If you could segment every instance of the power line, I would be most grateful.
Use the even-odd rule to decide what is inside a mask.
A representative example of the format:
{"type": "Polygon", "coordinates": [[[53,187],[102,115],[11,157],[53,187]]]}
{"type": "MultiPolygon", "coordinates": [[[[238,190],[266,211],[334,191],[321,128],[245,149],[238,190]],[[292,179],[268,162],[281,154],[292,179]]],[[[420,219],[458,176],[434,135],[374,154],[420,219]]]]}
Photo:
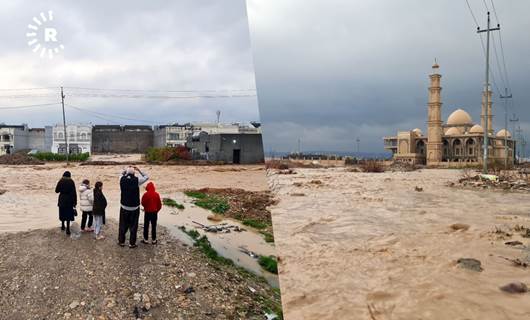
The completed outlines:
{"type": "Polygon", "coordinates": [[[57,105],[61,103],[57,102],[54,102],[56,103],[38,104],[30,105],[14,106],[0,107],[0,110],[8,110],[32,108],[44,107],[46,106],[57,105]]]}
{"type": "Polygon", "coordinates": [[[479,25],[478,21],[475,16],[472,10],[468,0],[466,0],[466,2],[472,17],[475,23],[476,27],[480,26],[479,25]]]}
{"type": "MultiPolygon", "coordinates": [[[[83,112],[89,113],[101,116],[108,116],[114,118],[119,118],[125,120],[135,121],[140,122],[148,123],[152,124],[157,122],[151,121],[143,119],[138,119],[117,115],[89,110],[76,106],[74,106],[70,104],[66,104],[67,106],[77,110],[83,112]]],[[[105,118],[105,120],[113,121],[111,119],[105,118]]]]}
{"type": "Polygon", "coordinates": [[[66,89],[78,90],[101,91],[107,91],[130,92],[161,92],[168,93],[166,92],[173,93],[188,93],[209,92],[255,92],[257,89],[214,89],[196,90],[198,89],[192,90],[168,90],[134,89],[113,89],[105,88],[83,87],[63,87],[66,89]]]}
{"type": "Polygon", "coordinates": [[[43,90],[47,90],[54,89],[56,90],[60,88],[58,87],[36,87],[32,88],[0,88],[0,91],[28,91],[43,90]]]}
{"type": "Polygon", "coordinates": [[[88,93],[69,93],[69,96],[75,97],[94,98],[115,98],[138,99],[197,99],[201,98],[206,99],[231,98],[241,98],[256,97],[256,94],[243,94],[221,95],[193,95],[181,96],[159,95],[130,94],[100,94],[96,93],[92,94],[88,93]]]}

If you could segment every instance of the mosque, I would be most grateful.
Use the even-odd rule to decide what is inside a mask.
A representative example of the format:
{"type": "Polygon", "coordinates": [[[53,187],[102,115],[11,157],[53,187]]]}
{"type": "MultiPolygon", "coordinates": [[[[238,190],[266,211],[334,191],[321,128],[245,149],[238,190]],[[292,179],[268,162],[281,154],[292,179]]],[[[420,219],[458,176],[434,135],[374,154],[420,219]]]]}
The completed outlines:
{"type": "Polygon", "coordinates": [[[396,136],[384,137],[385,149],[392,152],[394,160],[406,162],[413,164],[425,164],[429,166],[441,166],[473,164],[483,164],[483,148],[486,107],[488,118],[487,124],[488,140],[488,162],[504,163],[507,154],[508,164],[513,164],[516,144],[508,130],[503,129],[495,133],[492,124],[492,92],[488,89],[488,105],[486,106],[485,91],[482,96],[482,103],[481,124],[475,124],[469,114],[464,109],[458,109],[452,112],[445,123],[441,120],[441,112],[442,105],[441,98],[441,76],[439,72],[439,66],[436,62],[432,67],[430,79],[427,127],[427,135],[423,134],[421,130],[417,128],[409,131],[399,131],[396,136]]]}

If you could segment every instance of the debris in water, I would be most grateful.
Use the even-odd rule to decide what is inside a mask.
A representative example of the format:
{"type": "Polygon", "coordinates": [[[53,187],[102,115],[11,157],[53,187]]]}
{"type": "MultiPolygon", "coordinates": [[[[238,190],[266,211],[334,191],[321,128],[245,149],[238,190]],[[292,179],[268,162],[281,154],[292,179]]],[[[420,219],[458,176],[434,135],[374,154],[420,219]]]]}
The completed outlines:
{"type": "Polygon", "coordinates": [[[278,319],[278,316],[274,313],[265,313],[266,319],[269,320],[274,320],[278,319]]]}
{"type": "Polygon", "coordinates": [[[464,230],[462,231],[467,231],[470,227],[469,225],[461,223],[455,223],[450,226],[451,229],[455,231],[464,230]]]}
{"type": "Polygon", "coordinates": [[[207,219],[211,221],[218,222],[222,221],[223,219],[224,218],[220,215],[216,214],[211,214],[207,216],[207,219]]]}
{"type": "Polygon", "coordinates": [[[292,193],[289,195],[294,196],[305,196],[305,194],[303,193],[292,193]]]}
{"type": "Polygon", "coordinates": [[[521,282],[512,282],[514,283],[510,283],[499,288],[501,290],[508,293],[524,293],[528,292],[528,289],[527,285],[521,282]]]}
{"type": "Polygon", "coordinates": [[[228,225],[227,223],[223,223],[218,225],[212,225],[208,226],[195,221],[191,221],[197,225],[203,230],[207,232],[218,233],[229,233],[232,231],[239,232],[246,231],[245,229],[240,227],[236,225],[228,225]]]}
{"type": "Polygon", "coordinates": [[[511,262],[516,266],[526,268],[530,265],[527,262],[523,261],[518,258],[513,259],[504,257],[503,256],[499,256],[499,257],[511,262]]]}
{"type": "Polygon", "coordinates": [[[509,241],[504,243],[506,244],[504,245],[512,246],[523,245],[523,243],[519,241],[509,241]]]}
{"type": "Polygon", "coordinates": [[[457,265],[461,268],[463,268],[474,271],[479,272],[483,271],[483,268],[481,267],[481,263],[479,260],[472,258],[461,258],[457,260],[457,265]]]}
{"type": "Polygon", "coordinates": [[[254,252],[251,251],[246,248],[247,247],[240,246],[239,249],[239,251],[255,259],[256,259],[260,256],[254,252]]]}

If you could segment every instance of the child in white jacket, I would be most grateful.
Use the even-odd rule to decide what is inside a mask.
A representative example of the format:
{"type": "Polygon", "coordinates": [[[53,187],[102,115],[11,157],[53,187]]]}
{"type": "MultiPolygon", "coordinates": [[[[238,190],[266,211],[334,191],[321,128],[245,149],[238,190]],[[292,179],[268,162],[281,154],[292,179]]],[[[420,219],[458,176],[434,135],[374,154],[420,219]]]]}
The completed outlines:
{"type": "Polygon", "coordinates": [[[93,214],[92,216],[94,198],[93,191],[90,187],[90,182],[86,178],[82,183],[79,188],[80,198],[80,208],[82,212],[81,229],[82,232],[89,232],[93,231],[92,227],[93,221],[93,214]],[[89,227],[85,231],[85,226],[89,227]],[[87,223],[87,217],[88,219],[88,226],[87,223]]]}

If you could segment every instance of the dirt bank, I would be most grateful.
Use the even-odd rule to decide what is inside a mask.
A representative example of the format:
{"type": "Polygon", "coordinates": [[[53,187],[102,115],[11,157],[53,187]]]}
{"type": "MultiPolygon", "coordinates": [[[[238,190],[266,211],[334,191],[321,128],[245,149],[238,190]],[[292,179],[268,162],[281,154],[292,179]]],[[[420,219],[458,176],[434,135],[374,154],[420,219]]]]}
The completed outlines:
{"type": "Polygon", "coordinates": [[[526,231],[530,225],[530,198],[524,193],[493,190],[465,190],[448,186],[450,182],[458,180],[462,174],[460,170],[421,170],[409,172],[358,173],[341,168],[329,169],[296,169],[297,174],[283,175],[270,172],[269,182],[280,201],[271,208],[278,256],[285,319],[437,319],[524,319],[530,317],[530,293],[508,293],[501,290],[522,289],[522,285],[506,286],[515,282],[530,284],[530,269],[524,265],[530,262],[530,241],[526,231]]]}
{"type": "Polygon", "coordinates": [[[265,319],[264,313],[273,305],[279,303],[279,296],[263,281],[210,260],[196,249],[186,246],[170,237],[165,229],[161,227],[158,246],[140,244],[137,249],[121,248],[116,243],[117,223],[111,220],[105,228],[106,240],[95,241],[91,234],[81,234],[77,239],[78,225],[74,224],[73,237],[68,237],[57,228],[0,235],[0,303],[3,307],[0,313],[0,319],[208,319],[265,319]]]}

